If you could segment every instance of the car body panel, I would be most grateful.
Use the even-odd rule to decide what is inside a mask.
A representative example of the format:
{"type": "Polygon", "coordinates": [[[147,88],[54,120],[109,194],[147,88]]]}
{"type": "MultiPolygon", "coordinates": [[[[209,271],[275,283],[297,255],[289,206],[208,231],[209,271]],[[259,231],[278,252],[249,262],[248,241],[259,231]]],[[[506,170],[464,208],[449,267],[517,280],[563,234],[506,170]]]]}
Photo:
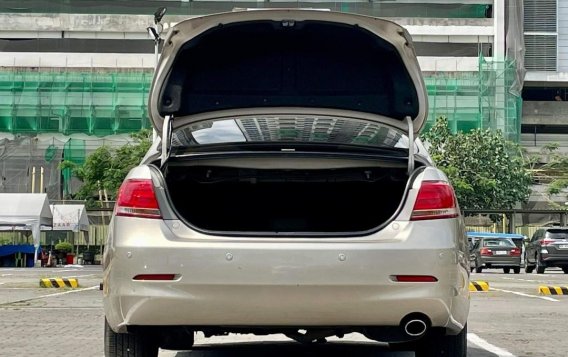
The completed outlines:
{"type": "Polygon", "coordinates": [[[113,330],[124,331],[127,325],[280,326],[397,326],[402,318],[411,312],[422,312],[431,318],[434,326],[446,327],[457,333],[464,326],[468,312],[468,261],[458,251],[460,232],[463,228],[454,218],[436,222],[392,222],[389,228],[358,241],[343,239],[282,240],[278,238],[255,239],[205,236],[195,231],[191,239],[178,237],[177,232],[183,224],[178,221],[149,220],[126,217],[114,217],[109,238],[110,245],[105,253],[104,299],[106,316],[113,330]],[[432,275],[440,280],[435,283],[395,283],[391,275],[432,275]],[[157,282],[133,281],[135,274],[172,273],[180,277],[174,281],[157,282]],[[415,262],[411,264],[400,264],[400,260],[415,262]]]}

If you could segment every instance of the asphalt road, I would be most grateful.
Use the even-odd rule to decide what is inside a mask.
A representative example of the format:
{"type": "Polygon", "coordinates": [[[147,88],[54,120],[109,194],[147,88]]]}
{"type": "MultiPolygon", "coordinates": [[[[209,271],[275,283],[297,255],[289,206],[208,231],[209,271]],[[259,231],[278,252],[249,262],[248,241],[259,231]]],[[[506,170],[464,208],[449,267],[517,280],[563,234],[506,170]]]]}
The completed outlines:
{"type": "MultiPolygon", "coordinates": [[[[101,269],[97,266],[87,266],[82,268],[22,269],[0,268],[0,356],[103,356],[103,315],[101,297],[98,285],[101,280],[101,269]],[[81,288],[72,290],[39,288],[39,279],[47,277],[78,277],[81,288]]],[[[568,296],[540,296],[537,289],[541,285],[568,286],[568,277],[559,270],[551,270],[542,275],[532,274],[504,274],[496,270],[481,274],[472,274],[472,280],[489,281],[491,291],[472,293],[468,340],[469,340],[468,357],[488,357],[492,356],[515,357],[527,356],[568,357],[568,296]]],[[[347,336],[343,339],[332,338],[328,343],[306,346],[297,344],[282,336],[271,336],[233,335],[207,339],[198,333],[195,349],[182,352],[162,351],[159,356],[191,357],[268,356],[272,357],[289,356],[337,356],[412,357],[414,353],[390,351],[386,346],[371,342],[356,334],[347,336]]]]}

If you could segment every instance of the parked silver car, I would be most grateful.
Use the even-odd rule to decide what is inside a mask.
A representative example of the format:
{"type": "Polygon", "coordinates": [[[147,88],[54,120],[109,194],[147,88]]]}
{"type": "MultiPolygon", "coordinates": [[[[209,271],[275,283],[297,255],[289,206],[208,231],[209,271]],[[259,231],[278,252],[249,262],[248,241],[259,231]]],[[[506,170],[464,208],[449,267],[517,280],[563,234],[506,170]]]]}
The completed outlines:
{"type": "Polygon", "coordinates": [[[446,176],[434,166],[417,136],[426,121],[428,97],[409,34],[397,24],[376,18],[314,10],[258,10],[213,15],[186,20],[173,27],[166,38],[149,99],[149,115],[160,138],[140,165],[129,173],[119,192],[104,258],[105,355],[156,356],[159,347],[169,349],[191,349],[195,330],[210,336],[234,332],[260,334],[281,333],[301,343],[357,331],[371,339],[415,349],[417,356],[466,356],[469,268],[467,239],[456,198],[446,176]]]}

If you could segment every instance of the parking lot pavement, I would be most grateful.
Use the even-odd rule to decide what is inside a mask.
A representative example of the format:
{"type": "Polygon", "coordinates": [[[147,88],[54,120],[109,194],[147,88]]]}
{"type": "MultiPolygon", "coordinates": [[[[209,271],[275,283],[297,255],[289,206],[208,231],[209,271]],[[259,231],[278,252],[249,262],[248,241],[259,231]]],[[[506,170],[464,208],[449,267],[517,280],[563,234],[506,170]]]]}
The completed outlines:
{"type": "Polygon", "coordinates": [[[568,356],[568,345],[564,342],[568,340],[568,330],[566,326],[568,319],[568,296],[564,295],[554,296],[544,296],[539,294],[538,289],[540,285],[568,286],[568,275],[557,269],[547,269],[546,274],[505,274],[497,270],[489,270],[483,274],[471,274],[471,280],[481,280],[489,282],[490,291],[483,293],[473,293],[469,321],[470,330],[516,356],[537,356],[564,357],[568,356]]]}
{"type": "Polygon", "coordinates": [[[98,285],[102,278],[101,266],[87,266],[82,268],[30,268],[20,269],[0,268],[0,356],[44,356],[48,355],[67,356],[103,356],[102,340],[103,336],[102,329],[104,318],[102,310],[101,296],[98,285]],[[39,279],[51,277],[75,277],[79,279],[80,288],[76,289],[39,288],[39,279]]]}
{"type": "MultiPolygon", "coordinates": [[[[101,297],[98,285],[102,277],[101,267],[96,266],[87,266],[80,268],[34,269],[0,269],[0,356],[102,356],[103,352],[103,315],[101,297]],[[81,285],[79,289],[53,289],[39,288],[39,279],[46,277],[77,277],[81,285]]],[[[472,279],[489,281],[491,291],[472,293],[468,341],[469,339],[468,357],[541,357],[568,357],[566,320],[568,322],[568,296],[543,296],[538,294],[538,286],[542,284],[568,285],[568,277],[559,270],[547,270],[547,274],[504,274],[499,271],[488,271],[482,274],[472,274],[472,279]]],[[[395,352],[380,344],[370,342],[357,334],[349,335],[344,339],[331,338],[329,343],[305,346],[294,343],[283,336],[272,336],[232,335],[206,339],[200,333],[196,337],[196,347],[191,351],[161,351],[159,356],[192,357],[265,356],[344,356],[413,357],[413,352],[395,352]]]]}

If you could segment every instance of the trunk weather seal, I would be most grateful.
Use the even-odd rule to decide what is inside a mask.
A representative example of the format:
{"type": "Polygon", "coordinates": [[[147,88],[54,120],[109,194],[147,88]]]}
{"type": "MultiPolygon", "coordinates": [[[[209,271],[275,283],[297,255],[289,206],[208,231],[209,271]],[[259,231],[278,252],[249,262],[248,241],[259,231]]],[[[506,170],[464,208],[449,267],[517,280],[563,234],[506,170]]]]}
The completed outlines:
{"type": "Polygon", "coordinates": [[[350,144],[297,142],[278,142],[258,142],[236,143],[202,144],[192,147],[188,146],[180,147],[172,147],[172,157],[179,157],[190,156],[196,153],[208,153],[229,151],[242,152],[252,150],[261,151],[261,149],[268,151],[272,151],[286,149],[293,149],[297,151],[303,151],[311,152],[305,149],[314,149],[325,150],[332,153],[351,152],[375,154],[376,153],[387,153],[391,155],[397,153],[406,158],[408,154],[408,149],[404,148],[385,146],[367,146],[350,144]]]}
{"type": "Polygon", "coordinates": [[[381,230],[389,224],[400,214],[408,199],[408,193],[411,188],[418,175],[424,171],[427,166],[422,166],[417,169],[409,176],[399,205],[393,214],[387,220],[376,227],[365,231],[349,232],[287,232],[279,233],[275,232],[227,231],[219,231],[203,229],[194,225],[179,213],[173,204],[166,180],[161,169],[151,164],[147,165],[155,169],[160,173],[160,182],[163,183],[162,187],[168,207],[168,210],[172,212],[174,216],[172,219],[178,219],[191,229],[199,233],[212,236],[229,237],[237,238],[244,237],[279,238],[290,238],[294,237],[309,238],[346,238],[367,236],[375,233],[381,230]]]}
{"type": "Polygon", "coordinates": [[[366,154],[362,153],[334,153],[312,152],[259,152],[255,151],[253,152],[225,152],[201,153],[184,156],[171,156],[168,161],[168,165],[172,164],[181,163],[190,159],[195,161],[215,159],[236,157],[241,158],[261,158],[277,156],[279,157],[296,158],[309,158],[314,157],[335,159],[338,158],[344,158],[352,160],[379,160],[387,162],[403,162],[407,156],[396,157],[383,155],[374,155],[370,153],[366,154]]]}

